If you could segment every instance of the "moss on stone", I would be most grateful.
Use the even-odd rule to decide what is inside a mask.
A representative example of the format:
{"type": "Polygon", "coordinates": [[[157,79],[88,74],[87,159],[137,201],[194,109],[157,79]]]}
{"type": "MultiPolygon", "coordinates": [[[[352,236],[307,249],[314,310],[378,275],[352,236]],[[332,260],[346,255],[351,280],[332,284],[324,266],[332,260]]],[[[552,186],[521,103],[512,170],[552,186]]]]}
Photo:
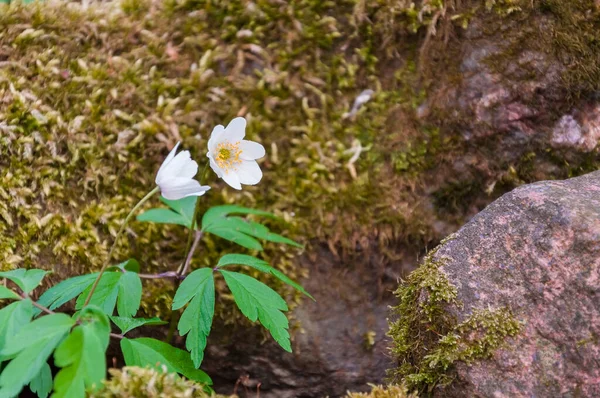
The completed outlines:
{"type": "Polygon", "coordinates": [[[379,386],[373,385],[371,391],[367,393],[348,393],[347,398],[418,398],[415,393],[409,393],[406,387],[401,385],[379,386]]]}
{"type": "Polygon", "coordinates": [[[490,357],[498,348],[502,347],[508,337],[514,336],[519,332],[521,325],[508,308],[475,310],[461,322],[452,313],[451,308],[459,308],[463,305],[457,300],[457,291],[440,268],[445,260],[435,256],[441,245],[427,255],[422,265],[402,282],[396,293],[400,303],[393,309],[398,319],[392,322],[388,334],[393,339],[392,352],[398,361],[398,367],[389,371],[392,382],[403,382],[410,389],[425,393],[431,392],[436,386],[450,384],[453,380],[452,367],[458,361],[468,363],[490,357]]]}
{"type": "Polygon", "coordinates": [[[87,393],[89,398],[157,398],[161,397],[178,398],[226,398],[226,396],[206,392],[204,385],[198,384],[180,377],[175,373],[169,373],[165,370],[159,370],[147,368],[131,367],[125,367],[121,369],[110,369],[109,371],[111,378],[104,382],[103,386],[97,391],[87,393]]]}

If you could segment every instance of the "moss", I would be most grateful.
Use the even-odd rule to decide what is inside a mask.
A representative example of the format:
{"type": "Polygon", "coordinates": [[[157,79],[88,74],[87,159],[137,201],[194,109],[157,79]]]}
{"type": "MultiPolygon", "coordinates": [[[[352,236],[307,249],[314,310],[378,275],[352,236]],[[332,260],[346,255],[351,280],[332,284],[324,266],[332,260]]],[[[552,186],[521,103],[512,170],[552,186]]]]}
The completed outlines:
{"type": "Polygon", "coordinates": [[[367,393],[348,393],[347,398],[418,398],[416,394],[412,393],[409,393],[406,387],[402,386],[393,385],[389,386],[379,386],[373,385],[371,391],[367,393]]]}
{"type": "Polygon", "coordinates": [[[206,393],[204,385],[198,384],[180,377],[175,373],[169,373],[164,370],[158,370],[146,368],[132,367],[125,367],[121,369],[110,369],[109,372],[111,376],[98,391],[88,393],[88,398],[138,398],[142,397],[149,398],[169,397],[178,398],[226,398],[225,396],[212,393],[206,393]]]}
{"type": "Polygon", "coordinates": [[[396,292],[400,304],[393,309],[398,319],[390,324],[389,336],[393,339],[392,353],[398,359],[398,368],[390,370],[391,381],[406,383],[407,387],[427,394],[437,386],[447,385],[453,381],[452,367],[458,361],[467,363],[491,357],[497,348],[502,347],[508,337],[514,336],[520,331],[521,325],[508,308],[475,310],[461,322],[451,314],[450,307],[461,307],[461,303],[457,300],[457,291],[440,268],[445,260],[434,256],[441,246],[428,254],[422,265],[410,275],[400,286],[396,292]]]}

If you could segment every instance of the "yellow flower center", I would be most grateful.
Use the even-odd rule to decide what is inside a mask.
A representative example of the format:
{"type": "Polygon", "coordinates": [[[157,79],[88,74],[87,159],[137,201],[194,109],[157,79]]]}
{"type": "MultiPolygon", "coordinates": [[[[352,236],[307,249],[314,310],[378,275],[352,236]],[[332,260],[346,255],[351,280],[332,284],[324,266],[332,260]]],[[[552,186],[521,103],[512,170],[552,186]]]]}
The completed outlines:
{"type": "Polygon", "coordinates": [[[239,148],[240,142],[233,143],[227,142],[223,142],[217,145],[216,152],[215,161],[219,167],[225,171],[226,173],[232,170],[236,170],[235,166],[241,163],[243,161],[239,158],[242,152],[239,148]]]}

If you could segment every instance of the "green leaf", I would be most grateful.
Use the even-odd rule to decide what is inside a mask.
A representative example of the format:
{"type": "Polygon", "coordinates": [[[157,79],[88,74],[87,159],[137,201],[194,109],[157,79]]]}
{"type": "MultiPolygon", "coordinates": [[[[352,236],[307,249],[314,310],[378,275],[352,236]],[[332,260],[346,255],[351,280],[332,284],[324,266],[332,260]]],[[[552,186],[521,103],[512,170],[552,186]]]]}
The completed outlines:
{"type": "Polygon", "coordinates": [[[9,339],[6,346],[0,352],[0,356],[4,358],[13,358],[0,375],[0,397],[9,397],[17,395],[23,387],[36,378],[47,364],[47,360],[54,350],[61,342],[76,322],[65,314],[53,314],[44,316],[30,323],[9,339]]]}
{"type": "Polygon", "coordinates": [[[39,373],[32,380],[29,385],[32,392],[37,394],[39,398],[46,398],[52,390],[53,384],[52,376],[50,366],[46,363],[44,363],[39,373]]]}
{"type": "Polygon", "coordinates": [[[137,220],[143,222],[150,222],[166,224],[175,224],[184,226],[189,228],[191,222],[181,215],[171,210],[162,208],[157,208],[155,209],[151,209],[137,216],[137,220]]]}
{"type": "MultiPolygon", "coordinates": [[[[124,273],[120,272],[106,272],[103,274],[91,299],[89,305],[98,306],[106,315],[112,315],[116,304],[120,286],[120,280],[123,274],[124,273]]],[[[93,281],[79,296],[76,302],[76,310],[82,309],[85,302],[90,293],[93,281]]]]}
{"type": "Polygon", "coordinates": [[[244,207],[235,205],[223,205],[213,207],[206,211],[202,219],[202,230],[205,230],[215,224],[217,224],[228,217],[231,214],[241,214],[245,215],[250,214],[263,216],[276,219],[277,217],[273,214],[268,212],[244,207]]]}
{"type": "MultiPolygon", "coordinates": [[[[79,295],[87,288],[92,285],[98,274],[94,273],[92,274],[82,275],[67,279],[63,281],[44,292],[37,303],[52,310],[53,310],[61,306],[79,295]]],[[[42,311],[36,308],[34,314],[38,314],[42,311]]]]}
{"type": "Polygon", "coordinates": [[[0,286],[0,299],[20,299],[19,295],[13,291],[1,285],[0,286]]]}
{"type": "Polygon", "coordinates": [[[124,357],[127,366],[152,367],[159,367],[162,365],[166,366],[168,372],[176,372],[192,380],[209,385],[213,385],[210,377],[203,371],[196,369],[187,352],[176,348],[166,343],[154,339],[148,338],[129,339],[125,338],[121,340],[121,347],[124,357]]]}
{"type": "Polygon", "coordinates": [[[262,251],[262,247],[256,239],[260,239],[278,243],[282,243],[302,248],[303,246],[283,236],[270,232],[269,228],[261,224],[254,221],[248,220],[235,216],[231,216],[231,214],[251,214],[265,216],[272,218],[277,218],[271,213],[233,205],[226,205],[210,208],[204,215],[202,221],[202,230],[231,241],[249,249],[262,251]]]}
{"type": "Polygon", "coordinates": [[[53,398],[66,398],[85,397],[86,389],[97,388],[101,386],[106,373],[105,353],[108,346],[110,329],[110,325],[107,317],[100,308],[88,306],[82,310],[79,319],[80,324],[73,329],[67,338],[63,340],[54,353],[54,364],[61,368],[54,380],[54,391],[53,398]]]}
{"type": "Polygon", "coordinates": [[[43,278],[50,271],[46,271],[37,269],[24,270],[26,269],[18,269],[10,271],[4,272],[0,272],[0,278],[4,278],[8,279],[12,281],[27,294],[29,293],[38,286],[43,278]]]}
{"type": "Polygon", "coordinates": [[[181,225],[191,229],[192,219],[193,221],[194,210],[197,198],[196,196],[189,197],[174,201],[175,200],[167,200],[161,196],[161,200],[170,207],[170,209],[158,208],[149,210],[145,212],[137,217],[138,221],[181,225]]]}
{"type": "Polygon", "coordinates": [[[269,228],[261,224],[251,220],[247,220],[237,217],[231,217],[227,219],[227,223],[233,228],[239,231],[257,238],[273,242],[286,244],[300,248],[303,248],[303,246],[290,239],[274,233],[270,232],[269,228]]]}
{"type": "Polygon", "coordinates": [[[123,317],[111,316],[109,317],[116,326],[120,329],[122,334],[125,334],[134,329],[138,327],[149,325],[163,325],[169,322],[162,321],[157,317],[147,319],[145,318],[135,318],[123,317]]]}
{"type": "Polygon", "coordinates": [[[227,254],[221,257],[217,265],[218,268],[230,265],[242,265],[251,267],[262,272],[270,274],[304,294],[310,298],[315,300],[302,286],[295,282],[278,270],[272,267],[265,261],[252,256],[241,254],[227,254]]]}
{"type": "Polygon", "coordinates": [[[222,238],[230,241],[248,249],[262,251],[263,249],[261,244],[255,239],[241,232],[232,229],[226,228],[210,228],[205,231],[211,233],[222,238]]]}
{"type": "Polygon", "coordinates": [[[192,361],[196,367],[200,366],[203,358],[208,336],[210,332],[214,314],[215,294],[213,270],[209,268],[202,268],[193,272],[185,278],[178,289],[173,301],[173,310],[180,309],[191,300],[190,303],[183,313],[178,324],[178,330],[181,336],[187,335],[186,342],[186,348],[191,354],[192,361]]]}
{"type": "Polygon", "coordinates": [[[142,292],[142,283],[138,274],[134,272],[125,272],[121,277],[119,281],[119,289],[117,305],[117,311],[120,317],[133,317],[137,312],[141,304],[142,292]]]}
{"type": "Polygon", "coordinates": [[[128,271],[138,273],[140,272],[140,267],[139,262],[135,259],[131,258],[115,266],[110,267],[107,269],[117,271],[115,270],[120,270],[123,272],[128,271]]]}
{"type": "Polygon", "coordinates": [[[236,303],[244,315],[254,322],[258,319],[262,325],[268,329],[272,336],[286,351],[291,352],[291,345],[288,330],[289,324],[285,315],[282,311],[287,311],[288,308],[284,300],[273,290],[264,284],[249,276],[234,272],[219,270],[223,275],[228,286],[232,292],[236,303]]]}
{"type": "MultiPolygon", "coordinates": [[[[30,323],[33,315],[33,309],[32,302],[28,299],[12,303],[0,310],[0,352],[6,346],[8,341],[18,333],[21,328],[30,323]]],[[[0,354],[0,362],[2,362],[2,357],[0,354]]]]}

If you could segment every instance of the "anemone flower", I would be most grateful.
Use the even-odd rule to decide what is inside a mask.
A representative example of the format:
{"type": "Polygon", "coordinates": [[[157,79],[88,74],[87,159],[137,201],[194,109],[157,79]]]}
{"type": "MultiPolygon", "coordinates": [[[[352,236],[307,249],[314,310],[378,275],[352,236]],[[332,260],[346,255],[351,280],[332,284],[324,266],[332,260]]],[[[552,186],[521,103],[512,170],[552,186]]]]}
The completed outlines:
{"type": "Polygon", "coordinates": [[[198,171],[198,165],[191,157],[189,151],[183,151],[176,155],[180,142],[178,142],[168,155],[159,169],[155,181],[159,188],[163,197],[170,200],[176,200],[191,196],[201,196],[211,188],[208,186],[202,186],[199,182],[194,179],[198,171]]]}
{"type": "Polygon", "coordinates": [[[241,190],[241,184],[250,185],[255,185],[262,179],[262,172],[255,159],[262,158],[265,154],[265,149],[261,144],[243,139],[245,135],[246,121],[243,117],[236,117],[226,127],[219,125],[214,128],[208,143],[208,151],[207,156],[210,160],[210,165],[213,171],[229,185],[236,189],[241,190]]]}

